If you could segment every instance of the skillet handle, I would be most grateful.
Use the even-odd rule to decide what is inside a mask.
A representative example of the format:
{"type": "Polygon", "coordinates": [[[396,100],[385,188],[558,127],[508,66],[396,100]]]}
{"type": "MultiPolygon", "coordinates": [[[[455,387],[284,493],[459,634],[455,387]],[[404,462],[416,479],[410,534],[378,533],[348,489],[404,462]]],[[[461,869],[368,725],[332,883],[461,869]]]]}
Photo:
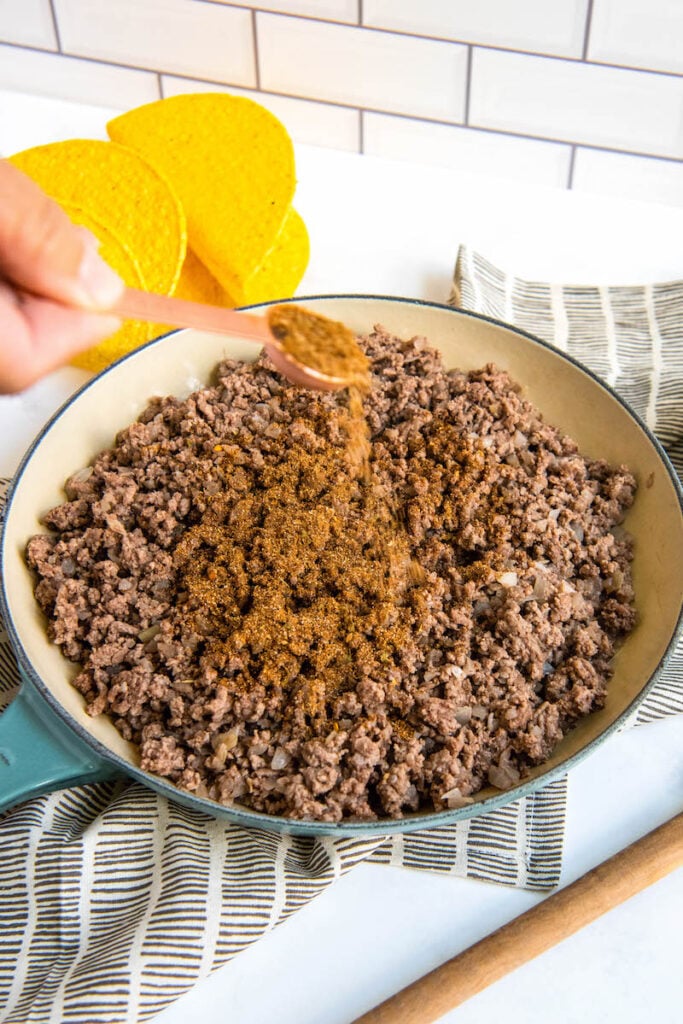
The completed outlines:
{"type": "Polygon", "coordinates": [[[32,797],[83,783],[112,779],[119,775],[109,764],[60,722],[34,687],[24,682],[17,695],[0,717],[0,812],[32,797]]]}

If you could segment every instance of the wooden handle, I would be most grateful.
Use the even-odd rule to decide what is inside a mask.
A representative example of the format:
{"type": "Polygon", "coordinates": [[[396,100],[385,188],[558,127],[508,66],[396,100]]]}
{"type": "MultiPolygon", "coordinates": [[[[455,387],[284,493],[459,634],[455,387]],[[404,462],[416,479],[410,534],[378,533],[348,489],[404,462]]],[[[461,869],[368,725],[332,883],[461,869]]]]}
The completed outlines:
{"type": "Polygon", "coordinates": [[[354,1024],[430,1024],[480,991],[577,931],[590,922],[683,864],[683,812],[542,902],[415,982],[357,1020],[354,1024]]]}
{"type": "Polygon", "coordinates": [[[154,323],[163,323],[241,337],[256,341],[261,345],[274,342],[265,318],[230,309],[182,299],[151,293],[128,287],[111,311],[124,318],[138,319],[154,323]]]}

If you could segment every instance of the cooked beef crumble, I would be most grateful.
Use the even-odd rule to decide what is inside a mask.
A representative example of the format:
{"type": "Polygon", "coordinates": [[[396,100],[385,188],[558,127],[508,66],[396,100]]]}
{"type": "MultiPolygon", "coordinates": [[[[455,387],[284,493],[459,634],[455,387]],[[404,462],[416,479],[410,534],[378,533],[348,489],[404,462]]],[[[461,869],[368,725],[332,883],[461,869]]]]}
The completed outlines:
{"type": "Polygon", "coordinates": [[[153,399],[139,420],[65,486],[68,500],[44,516],[48,532],[29,541],[27,557],[38,578],[35,594],[47,617],[49,637],[81,668],[74,682],[92,715],[107,714],[124,737],[139,745],[142,767],[202,796],[279,815],[333,821],[401,816],[408,812],[461,806],[486,784],[507,789],[548,756],[569,728],[604,702],[615,646],[634,626],[630,538],[619,525],[634,498],[635,481],[628,469],[584,458],[573,441],[545,422],[507,375],[490,365],[471,373],[444,370],[440,355],[422,339],[400,341],[379,328],[361,343],[371,362],[372,386],[363,403],[371,444],[349,444],[359,434],[345,394],[316,393],[288,385],[267,363],[222,362],[211,385],[185,399],[153,399]]]}

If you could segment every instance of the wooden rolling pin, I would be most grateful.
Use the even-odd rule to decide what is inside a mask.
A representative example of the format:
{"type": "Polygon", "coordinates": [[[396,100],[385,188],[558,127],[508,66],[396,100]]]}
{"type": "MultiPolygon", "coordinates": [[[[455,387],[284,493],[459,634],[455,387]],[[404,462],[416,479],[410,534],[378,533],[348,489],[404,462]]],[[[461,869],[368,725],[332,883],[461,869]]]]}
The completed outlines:
{"type": "Polygon", "coordinates": [[[683,864],[683,812],[512,921],[407,987],[358,1019],[354,1024],[430,1024],[480,991],[532,959],[683,864]]]}

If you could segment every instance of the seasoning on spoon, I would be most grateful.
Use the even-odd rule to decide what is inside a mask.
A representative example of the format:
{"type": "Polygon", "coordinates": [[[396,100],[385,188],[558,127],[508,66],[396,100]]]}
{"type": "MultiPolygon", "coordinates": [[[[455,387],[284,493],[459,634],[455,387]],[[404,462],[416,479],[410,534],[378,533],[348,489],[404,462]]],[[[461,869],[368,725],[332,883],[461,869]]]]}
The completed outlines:
{"type": "Polygon", "coordinates": [[[329,390],[351,387],[366,390],[369,383],[369,361],[359,346],[356,337],[346,325],[293,304],[284,304],[271,307],[266,311],[266,319],[274,341],[267,346],[269,354],[278,369],[294,382],[329,390]],[[301,370],[301,379],[296,378],[301,370]]]}

